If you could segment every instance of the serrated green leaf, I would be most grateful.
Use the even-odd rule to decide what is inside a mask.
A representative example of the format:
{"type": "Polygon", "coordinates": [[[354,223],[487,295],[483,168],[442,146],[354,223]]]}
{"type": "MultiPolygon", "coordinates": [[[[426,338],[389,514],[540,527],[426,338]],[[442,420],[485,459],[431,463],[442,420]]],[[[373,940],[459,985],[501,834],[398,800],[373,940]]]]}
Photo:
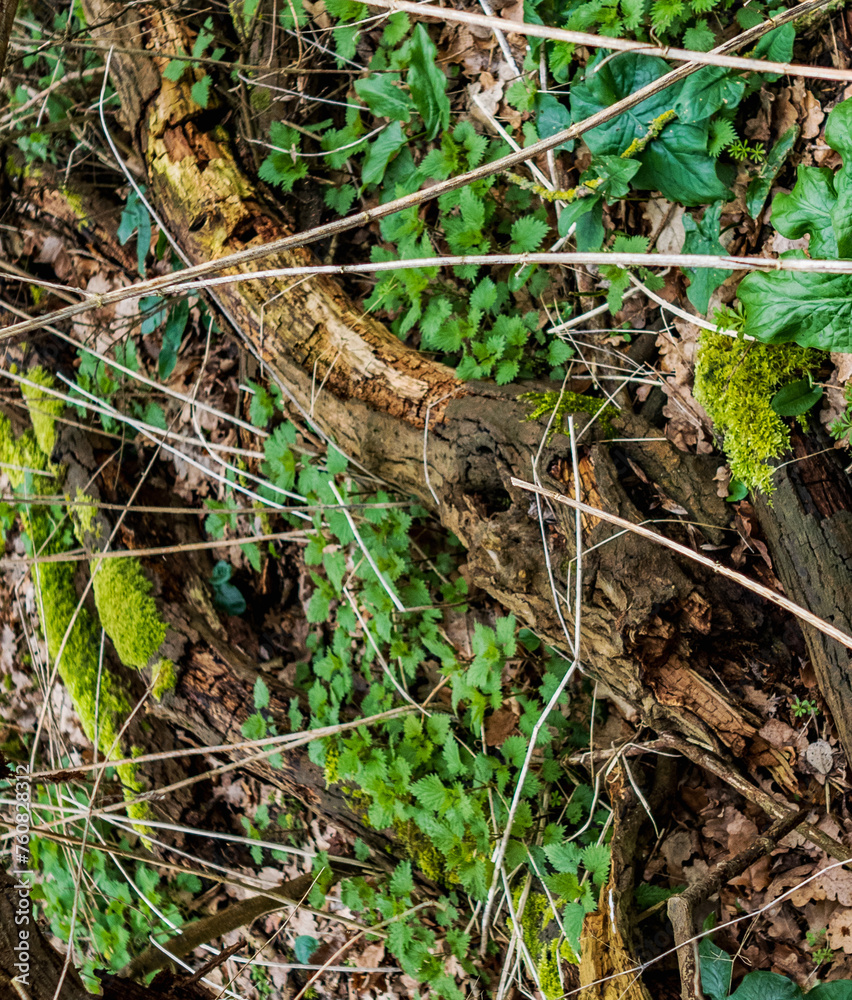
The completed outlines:
{"type": "Polygon", "coordinates": [[[267,722],[260,713],[254,713],[248,717],[241,727],[242,736],[247,740],[259,740],[264,738],[267,734],[267,722]]]}
{"type": "Polygon", "coordinates": [[[416,782],[410,787],[417,800],[423,807],[440,813],[447,805],[447,790],[440,778],[433,774],[425,777],[416,782]]]}
{"type": "Polygon", "coordinates": [[[529,215],[518,218],[511,226],[511,251],[517,253],[533,252],[538,249],[550,230],[548,223],[529,215]]]}
{"type": "Polygon", "coordinates": [[[408,895],[414,890],[414,884],[412,874],[412,866],[410,861],[402,861],[395,869],[389,881],[389,887],[393,895],[397,898],[408,895]]]}
{"type": "Polygon", "coordinates": [[[259,710],[269,707],[270,697],[270,693],[268,687],[262,678],[258,676],[255,682],[253,693],[254,707],[259,710]]]}

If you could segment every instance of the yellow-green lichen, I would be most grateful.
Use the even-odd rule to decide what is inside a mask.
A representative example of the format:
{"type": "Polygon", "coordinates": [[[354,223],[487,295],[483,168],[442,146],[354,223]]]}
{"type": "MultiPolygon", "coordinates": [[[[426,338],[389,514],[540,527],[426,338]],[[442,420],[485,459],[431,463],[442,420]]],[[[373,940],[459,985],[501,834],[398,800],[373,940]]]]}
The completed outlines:
{"type": "Polygon", "coordinates": [[[104,559],[93,564],[93,588],[100,621],[113,643],[120,659],[127,666],[142,670],[157,652],[165,639],[167,629],[157,610],[156,601],[150,596],[151,584],[144,574],[138,559],[130,557],[104,559]]]}
{"type": "Polygon", "coordinates": [[[52,375],[39,365],[29,370],[26,375],[28,381],[35,384],[22,384],[21,388],[29,411],[35,437],[40,448],[46,456],[50,456],[54,448],[56,437],[55,422],[62,413],[65,406],[62,400],[39,389],[38,386],[54,390],[56,382],[52,375]]]}
{"type": "Polygon", "coordinates": [[[773,491],[771,460],[782,456],[790,448],[790,431],[783,419],[771,408],[770,401],[780,387],[796,380],[820,365],[823,353],[789,344],[774,346],[755,342],[743,343],[722,334],[702,332],[696,362],[694,396],[710,416],[720,437],[734,477],[744,483],[751,490],[759,490],[769,497],[773,491]]]}

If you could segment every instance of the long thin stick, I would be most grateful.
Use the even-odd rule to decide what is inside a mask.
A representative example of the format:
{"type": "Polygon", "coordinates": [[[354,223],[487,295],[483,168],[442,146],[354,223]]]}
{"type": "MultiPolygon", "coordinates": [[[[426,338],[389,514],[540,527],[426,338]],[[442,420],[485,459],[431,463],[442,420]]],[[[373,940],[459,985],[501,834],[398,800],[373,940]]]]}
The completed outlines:
{"type": "MultiPolygon", "coordinates": [[[[431,200],[448,191],[454,190],[508,169],[608,122],[700,69],[703,63],[691,62],[682,65],[623,99],[576,124],[545,139],[453,178],[330,223],[184,269],[180,274],[184,281],[197,279],[287,250],[313,243],[431,200]]],[[[7,327],[0,332],[0,339],[16,336],[91,310],[113,304],[131,296],[155,294],[175,283],[174,274],[166,274],[135,284],[132,289],[122,288],[54,311],[43,316],[7,327]]],[[[825,6],[830,0],[810,0],[742,33],[713,51],[722,53],[736,50],[755,41],[774,28],[825,6]]]]}
{"type": "Polygon", "coordinates": [[[791,613],[852,650],[852,637],[775,591],[658,533],[622,518],[550,490],[538,487],[534,484],[512,477],[512,484],[525,490],[545,496],[555,501],[616,525],[664,546],[693,561],[739,584],[791,613]]]}
{"type": "Polygon", "coordinates": [[[368,6],[379,7],[393,11],[402,11],[439,20],[465,23],[510,33],[624,52],[635,52],[648,56],[655,56],[682,62],[690,62],[750,71],[767,72],[822,79],[852,81],[852,70],[845,70],[723,55],[717,50],[702,52],[665,46],[656,46],[643,42],[563,29],[546,25],[523,23],[498,17],[408,0],[365,0],[368,6]]]}

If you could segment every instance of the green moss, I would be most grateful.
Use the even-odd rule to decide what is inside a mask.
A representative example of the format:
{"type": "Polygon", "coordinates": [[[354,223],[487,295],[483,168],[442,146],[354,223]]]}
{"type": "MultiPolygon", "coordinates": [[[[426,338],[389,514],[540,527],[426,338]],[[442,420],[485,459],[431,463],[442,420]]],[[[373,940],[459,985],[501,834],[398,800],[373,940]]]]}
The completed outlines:
{"type": "Polygon", "coordinates": [[[39,390],[37,385],[52,389],[56,386],[55,380],[51,374],[39,365],[29,370],[26,376],[29,381],[38,385],[22,384],[21,388],[29,411],[37,444],[47,457],[53,452],[56,438],[55,423],[65,408],[62,400],[39,390]]]}
{"type": "Polygon", "coordinates": [[[153,673],[153,695],[159,702],[165,694],[174,689],[176,681],[175,665],[172,660],[163,658],[154,666],[153,673]]]}
{"type": "Polygon", "coordinates": [[[423,834],[413,821],[406,822],[398,821],[394,822],[394,829],[399,843],[405,853],[429,879],[440,884],[458,884],[458,877],[448,869],[445,857],[439,853],[430,839],[423,834]]]}
{"type": "Polygon", "coordinates": [[[158,614],[156,603],[150,595],[151,584],[142,571],[139,561],[134,558],[112,558],[93,564],[93,590],[101,623],[112,641],[121,660],[125,665],[139,669],[146,667],[165,639],[167,627],[158,614]]]}
{"type": "Polygon", "coordinates": [[[0,413],[0,467],[7,475],[13,487],[20,487],[24,485],[28,470],[36,470],[32,480],[32,489],[37,493],[47,493],[54,488],[56,479],[60,470],[50,465],[33,432],[27,429],[18,439],[13,435],[10,421],[0,413]],[[48,474],[37,475],[39,470],[46,470],[48,474]]]}
{"type": "Polygon", "coordinates": [[[723,440],[723,447],[733,475],[751,490],[758,490],[769,496],[774,490],[771,461],[790,449],[790,433],[787,424],[771,408],[770,401],[778,388],[796,380],[820,365],[823,353],[789,344],[776,346],[736,341],[722,334],[702,332],[696,363],[694,396],[707,412],[723,440]]]}
{"type": "MultiPolygon", "coordinates": [[[[94,498],[86,494],[78,487],[74,499],[76,505],[69,505],[67,511],[74,525],[76,535],[82,542],[88,535],[95,540],[101,537],[101,526],[97,519],[97,505],[94,498]]],[[[73,499],[69,496],[69,500],[73,499]]]]}
{"type": "Polygon", "coordinates": [[[548,445],[556,432],[568,435],[565,425],[565,416],[576,413],[587,413],[598,418],[605,435],[610,436],[613,432],[612,422],[618,412],[616,408],[604,400],[567,391],[547,391],[542,393],[538,392],[530,392],[520,395],[519,400],[531,407],[525,420],[534,421],[545,415],[555,412],[546,441],[548,445]]]}

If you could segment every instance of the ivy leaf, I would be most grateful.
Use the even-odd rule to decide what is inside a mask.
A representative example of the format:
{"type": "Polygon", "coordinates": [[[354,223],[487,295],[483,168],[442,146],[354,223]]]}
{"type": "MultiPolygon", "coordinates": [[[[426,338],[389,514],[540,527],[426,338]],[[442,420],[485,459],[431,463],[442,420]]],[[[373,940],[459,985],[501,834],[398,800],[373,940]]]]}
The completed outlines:
{"type": "Polygon", "coordinates": [[[450,115],[450,104],[446,94],[447,79],[437,64],[437,50],[423,24],[419,22],[411,38],[410,61],[407,81],[414,103],[424,122],[427,139],[434,139],[440,129],[449,129],[450,115]]]}
{"type": "Polygon", "coordinates": [[[767,155],[766,160],[760,165],[757,176],[750,181],[747,189],[746,202],[747,211],[751,218],[757,219],[762,210],[778,172],[792,150],[799,135],[800,130],[798,126],[794,124],[786,131],[772,147],[767,155]]]}
{"type": "Polygon", "coordinates": [[[796,983],[784,976],[775,973],[760,971],[756,971],[748,974],[744,977],[737,990],[731,995],[730,1000],[802,1000],[804,995],[796,983]]]}
{"type": "MultiPolygon", "coordinates": [[[[548,138],[570,127],[572,123],[571,113],[564,103],[552,94],[537,92],[534,99],[535,119],[536,128],[540,139],[548,138]]],[[[570,140],[554,148],[555,152],[573,150],[574,141],[570,140]]]]}
{"type": "Polygon", "coordinates": [[[357,94],[375,116],[394,119],[405,124],[410,120],[412,103],[407,93],[394,84],[400,79],[398,74],[376,74],[370,77],[356,81],[354,85],[357,94]]]}
{"type": "MultiPolygon", "coordinates": [[[[705,210],[701,220],[697,221],[686,212],[682,220],[686,236],[683,246],[683,254],[717,255],[728,253],[719,241],[722,202],[716,202],[705,210]]],[[[687,290],[687,297],[700,314],[707,314],[711,294],[734,272],[719,268],[683,268],[690,280],[690,284],[687,290]]]]}
{"type": "Polygon", "coordinates": [[[362,183],[366,185],[379,184],[383,178],[391,158],[407,143],[407,139],[402,130],[400,123],[396,121],[383,131],[368,146],[362,167],[362,183]]]}
{"type": "Polygon", "coordinates": [[[519,218],[514,222],[511,228],[511,251],[517,253],[535,252],[541,244],[550,230],[548,223],[531,215],[526,215],[519,218]]]}
{"type": "MultiPolygon", "coordinates": [[[[707,125],[671,122],[635,156],[643,165],[634,178],[635,187],[661,190],[667,199],[686,205],[700,205],[727,198],[729,193],[717,166],[707,155],[707,125]]],[[[571,106],[574,120],[578,121],[606,108],[668,72],[670,66],[662,59],[629,52],[593,71],[602,60],[599,55],[589,67],[584,80],[575,84],[571,91],[571,106]]],[[[653,123],[672,108],[682,89],[676,86],[668,88],[584,135],[585,142],[594,154],[621,155],[636,140],[644,139],[653,123]]]]}
{"type": "Polygon", "coordinates": [[[595,161],[594,166],[602,180],[596,191],[605,193],[611,198],[623,198],[629,193],[630,182],[642,166],[640,161],[629,157],[615,156],[598,156],[595,161]]]}
{"type": "Polygon", "coordinates": [[[677,100],[674,105],[681,122],[691,123],[702,121],[723,108],[735,108],[742,98],[746,85],[745,79],[734,75],[729,70],[722,67],[706,66],[690,76],[685,80],[677,100]]]}
{"type": "Polygon", "coordinates": [[[729,995],[732,975],[733,959],[725,952],[711,941],[709,937],[703,937],[698,948],[699,955],[701,986],[704,994],[712,1000],[726,1000],[729,995]]]}
{"type": "Polygon", "coordinates": [[[294,942],[294,952],[297,962],[301,964],[307,964],[319,946],[319,941],[313,937],[308,935],[299,935],[294,942]]]}
{"type": "Polygon", "coordinates": [[[186,298],[182,298],[169,310],[163,336],[161,348],[158,357],[158,367],[160,380],[166,380],[173,372],[177,362],[178,352],[187,324],[189,316],[189,303],[186,298]]]}
{"type": "Polygon", "coordinates": [[[789,194],[783,193],[776,196],[772,204],[772,224],[778,232],[790,239],[797,239],[810,233],[809,250],[814,257],[827,258],[836,258],[838,251],[837,241],[832,224],[832,214],[837,202],[833,172],[828,168],[804,166],[800,164],[797,169],[797,182],[789,194]]]}

